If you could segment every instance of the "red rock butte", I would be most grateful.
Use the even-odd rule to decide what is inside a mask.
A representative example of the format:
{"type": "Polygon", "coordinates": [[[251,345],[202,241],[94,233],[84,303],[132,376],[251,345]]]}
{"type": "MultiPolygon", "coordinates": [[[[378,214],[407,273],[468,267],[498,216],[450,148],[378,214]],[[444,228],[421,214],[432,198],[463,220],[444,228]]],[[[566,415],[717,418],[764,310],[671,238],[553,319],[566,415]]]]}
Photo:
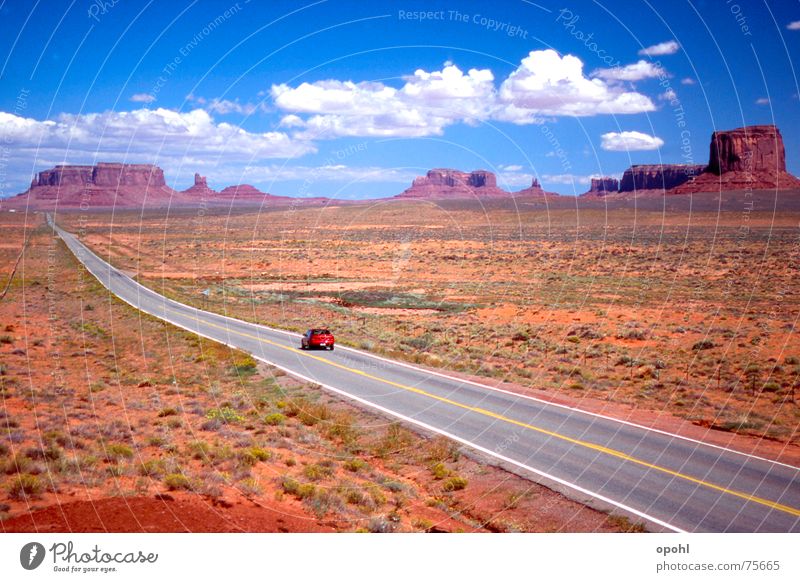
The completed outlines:
{"type": "Polygon", "coordinates": [[[724,131],[717,131],[712,134],[710,146],[709,163],[705,171],[693,180],[674,189],[671,193],[717,192],[731,190],[757,190],[772,189],[779,190],[800,188],[800,181],[786,171],[785,152],[784,143],[779,129],[773,125],[756,125],[724,131]]]}
{"type": "Polygon", "coordinates": [[[613,178],[593,178],[590,190],[584,194],[600,196],[618,194],[622,196],[644,194],[682,194],[739,190],[779,190],[800,188],[800,181],[786,171],[785,152],[783,138],[775,125],[760,125],[713,132],[711,139],[708,165],[684,164],[656,164],[634,165],[625,171],[618,187],[614,188],[613,178]]]}
{"type": "Polygon", "coordinates": [[[530,187],[513,193],[498,187],[495,174],[486,170],[476,170],[468,172],[445,168],[437,168],[428,171],[425,176],[415,178],[411,186],[395,198],[405,199],[409,198],[418,199],[453,199],[476,198],[505,198],[533,196],[558,195],[553,193],[548,193],[543,190],[538,180],[534,178],[530,187]]]}
{"type": "Polygon", "coordinates": [[[99,163],[93,166],[85,165],[61,165],[40,172],[27,191],[2,201],[3,207],[24,207],[47,209],[58,207],[72,208],[133,207],[160,207],[176,205],[221,204],[287,204],[308,205],[328,202],[327,198],[296,198],[272,195],[245,184],[230,186],[218,192],[208,186],[206,178],[196,173],[194,177],[194,184],[186,190],[177,191],[166,185],[163,170],[157,166],[148,164],[99,163]]]}
{"type": "Polygon", "coordinates": [[[166,205],[176,193],[165,184],[163,171],[155,165],[144,164],[99,163],[93,166],[75,165],[61,165],[38,173],[38,178],[33,181],[28,191],[4,201],[4,205],[28,205],[35,208],[60,206],[77,207],[85,207],[166,205]]]}
{"type": "Polygon", "coordinates": [[[598,178],[591,178],[590,187],[589,191],[582,195],[586,196],[604,196],[619,192],[619,179],[612,177],[600,177],[598,178]]]}
{"type": "Polygon", "coordinates": [[[705,165],[673,164],[658,164],[654,165],[634,165],[625,171],[619,185],[619,192],[623,193],[644,190],[669,190],[687,182],[705,170],[705,165]]]}

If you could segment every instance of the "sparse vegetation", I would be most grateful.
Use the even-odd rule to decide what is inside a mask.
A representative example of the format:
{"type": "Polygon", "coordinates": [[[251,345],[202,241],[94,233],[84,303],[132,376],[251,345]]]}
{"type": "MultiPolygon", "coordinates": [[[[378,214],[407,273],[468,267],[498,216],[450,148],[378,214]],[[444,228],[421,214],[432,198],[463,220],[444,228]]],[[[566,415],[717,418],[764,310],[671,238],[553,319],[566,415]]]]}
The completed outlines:
{"type": "Polygon", "coordinates": [[[8,494],[11,499],[23,500],[29,497],[34,497],[39,495],[44,491],[44,487],[40,480],[37,476],[29,474],[21,474],[13,479],[8,489],[8,494]]]}
{"type": "Polygon", "coordinates": [[[192,490],[192,485],[190,479],[185,475],[181,473],[171,473],[164,478],[164,483],[169,490],[192,490]]]}

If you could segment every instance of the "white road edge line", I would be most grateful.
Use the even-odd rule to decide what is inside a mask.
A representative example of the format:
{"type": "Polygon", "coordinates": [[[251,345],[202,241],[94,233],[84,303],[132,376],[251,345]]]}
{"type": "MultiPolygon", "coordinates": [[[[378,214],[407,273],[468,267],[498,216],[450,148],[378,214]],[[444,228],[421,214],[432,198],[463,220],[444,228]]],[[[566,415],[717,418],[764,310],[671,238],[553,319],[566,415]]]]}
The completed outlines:
{"type": "MultiPolygon", "coordinates": [[[[299,379],[318,385],[328,390],[400,419],[451,439],[505,462],[512,464],[532,473],[619,508],[625,511],[677,533],[688,533],[687,531],[626,505],[587,489],[529,466],[450,433],[361,398],[329,385],[321,383],[304,375],[254,354],[250,354],[256,359],[273,366],[299,379]]],[[[167,322],[175,326],[215,342],[223,344],[232,349],[242,350],[239,347],[209,336],[191,328],[141,308],[115,293],[98,277],[91,273],[111,294],[139,311],[167,322]]],[[[132,280],[139,286],[155,294],[160,295],[132,280]]],[[[80,257],[67,245],[76,257],[80,257]]],[[[189,306],[183,306],[189,309],[195,309],[189,306]]],[[[227,318],[238,321],[233,318],[227,318]]]]}

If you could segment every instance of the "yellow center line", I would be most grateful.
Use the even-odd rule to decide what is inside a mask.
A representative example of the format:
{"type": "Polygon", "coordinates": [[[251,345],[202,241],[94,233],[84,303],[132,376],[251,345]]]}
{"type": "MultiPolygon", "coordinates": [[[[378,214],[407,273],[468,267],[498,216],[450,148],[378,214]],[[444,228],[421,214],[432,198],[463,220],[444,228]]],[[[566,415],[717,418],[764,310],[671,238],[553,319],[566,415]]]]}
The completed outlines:
{"type": "Polygon", "coordinates": [[[421,389],[391,381],[297,349],[254,335],[230,329],[182,312],[165,308],[167,311],[228,332],[286,350],[365,377],[386,384],[454,406],[508,423],[599,452],[645,467],[730,495],[800,517],[800,509],[795,508],[749,494],[731,489],[638,459],[620,451],[571,437],[504,416],[482,408],[468,405],[451,399],[433,394],[421,389]]]}

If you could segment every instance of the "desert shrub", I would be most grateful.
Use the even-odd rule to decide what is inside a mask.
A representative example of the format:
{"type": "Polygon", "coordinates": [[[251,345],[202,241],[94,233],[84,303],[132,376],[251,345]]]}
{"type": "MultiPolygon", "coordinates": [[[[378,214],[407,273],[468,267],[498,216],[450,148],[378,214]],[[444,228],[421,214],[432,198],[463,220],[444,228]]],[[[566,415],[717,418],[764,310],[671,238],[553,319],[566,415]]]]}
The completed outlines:
{"type": "Polygon", "coordinates": [[[8,335],[3,335],[1,336],[0,337],[0,343],[3,344],[9,344],[13,343],[13,339],[12,336],[8,335]]]}
{"type": "Polygon", "coordinates": [[[194,460],[205,460],[209,458],[210,454],[211,447],[207,442],[203,441],[193,441],[188,443],[186,447],[188,452],[194,460]]]}
{"type": "Polygon", "coordinates": [[[325,426],[326,436],[332,440],[337,440],[346,445],[350,445],[356,442],[359,436],[359,432],[355,426],[354,418],[351,414],[345,412],[336,414],[325,426]]]}
{"type": "Polygon", "coordinates": [[[251,355],[242,353],[234,359],[233,368],[233,372],[238,375],[242,375],[247,376],[256,373],[257,369],[257,362],[251,355]]]}
{"type": "Polygon", "coordinates": [[[39,478],[34,475],[28,474],[20,474],[11,483],[8,489],[8,496],[13,499],[21,500],[29,496],[37,496],[43,492],[44,487],[39,478]]]}
{"type": "Polygon", "coordinates": [[[450,472],[449,470],[443,463],[439,462],[432,465],[431,468],[431,472],[435,479],[439,480],[444,478],[448,476],[450,472]]]}
{"type": "Polygon", "coordinates": [[[324,403],[314,403],[302,398],[298,398],[288,403],[286,415],[291,416],[295,416],[304,424],[308,426],[313,426],[320,422],[331,418],[331,411],[324,403]]]}
{"type": "Polygon", "coordinates": [[[342,463],[345,470],[356,473],[368,467],[368,464],[363,460],[359,458],[354,458],[342,463]]]}
{"type": "Polygon", "coordinates": [[[703,350],[712,349],[717,345],[711,340],[705,339],[697,342],[692,346],[692,350],[696,351],[703,350]]]}
{"type": "Polygon", "coordinates": [[[63,450],[56,446],[49,446],[46,448],[36,447],[32,447],[26,450],[25,456],[33,460],[52,461],[60,459],[63,455],[63,450]]]}
{"type": "Polygon", "coordinates": [[[164,478],[164,482],[169,490],[192,490],[192,485],[188,477],[181,473],[173,473],[168,475],[164,478]]]}
{"type": "Polygon", "coordinates": [[[161,447],[167,442],[165,438],[161,436],[156,435],[152,436],[149,436],[146,441],[149,446],[161,447]]]}
{"type": "Polygon", "coordinates": [[[512,342],[524,342],[529,340],[530,336],[528,332],[524,330],[520,330],[515,332],[511,337],[512,342]]]}
{"type": "Polygon", "coordinates": [[[18,454],[11,458],[5,463],[4,470],[4,474],[11,475],[17,473],[22,473],[28,471],[32,463],[30,459],[20,454],[18,454]]]}
{"type": "Polygon", "coordinates": [[[143,462],[138,468],[138,473],[142,476],[157,478],[164,474],[166,470],[166,466],[163,460],[151,459],[143,462]]]}
{"type": "Polygon", "coordinates": [[[313,497],[316,492],[316,486],[310,483],[304,484],[299,483],[298,481],[286,475],[281,482],[281,486],[284,492],[294,496],[299,499],[307,499],[313,497]]]}
{"type": "Polygon", "coordinates": [[[276,412],[267,415],[264,419],[264,423],[271,426],[279,426],[285,424],[286,416],[280,413],[276,412]]]}
{"type": "Polygon", "coordinates": [[[9,449],[8,448],[4,443],[0,442],[0,456],[4,456],[8,454],[9,453],[9,449]]]}
{"type": "Polygon", "coordinates": [[[364,492],[357,488],[353,487],[345,490],[344,497],[346,503],[354,505],[364,505],[368,501],[369,497],[364,494],[364,492]]]}
{"type": "Polygon", "coordinates": [[[392,533],[395,528],[395,524],[383,516],[378,516],[370,519],[369,523],[367,528],[370,533],[392,533]]]}
{"type": "Polygon", "coordinates": [[[779,383],[775,382],[767,382],[762,388],[762,392],[774,393],[779,391],[781,387],[779,383]]]}
{"type": "Polygon", "coordinates": [[[251,447],[248,449],[240,452],[237,457],[243,465],[251,467],[262,461],[267,461],[272,457],[272,453],[265,449],[258,447],[251,447]]]}
{"type": "Polygon", "coordinates": [[[720,430],[731,431],[753,429],[758,429],[763,427],[764,423],[745,414],[737,419],[723,422],[714,426],[720,430]]]}
{"type": "Polygon", "coordinates": [[[441,462],[452,459],[453,460],[457,460],[458,452],[454,443],[450,440],[440,436],[433,439],[426,448],[426,459],[432,462],[441,462]]]}
{"type": "Polygon", "coordinates": [[[255,478],[250,477],[243,480],[237,484],[237,487],[242,494],[249,498],[258,496],[263,494],[263,489],[255,478]]]}
{"type": "Polygon", "coordinates": [[[397,423],[392,423],[388,428],[386,433],[373,447],[373,453],[380,458],[384,458],[389,455],[393,454],[410,447],[414,439],[412,434],[397,423]]]}
{"type": "Polygon", "coordinates": [[[342,499],[332,491],[327,489],[318,489],[313,496],[306,499],[306,503],[311,509],[317,517],[324,517],[331,509],[340,510],[344,508],[342,499]]]}
{"type": "Polygon", "coordinates": [[[645,340],[648,336],[648,330],[640,328],[640,324],[636,322],[630,322],[625,325],[626,326],[617,332],[616,337],[617,339],[638,340],[645,340]]]}
{"type": "Polygon", "coordinates": [[[107,446],[105,450],[106,452],[106,457],[110,460],[116,461],[122,459],[128,459],[134,457],[134,452],[132,448],[124,444],[116,443],[107,446]]]}
{"type": "Polygon", "coordinates": [[[223,406],[223,407],[211,409],[206,414],[206,418],[210,420],[216,420],[226,424],[238,424],[245,420],[238,412],[229,406],[223,406]]]}
{"type": "Polygon", "coordinates": [[[167,407],[159,411],[158,416],[159,417],[161,418],[170,416],[174,416],[178,414],[178,410],[172,407],[167,407]]]}
{"type": "Polygon", "coordinates": [[[112,463],[105,468],[106,473],[111,476],[116,478],[125,475],[127,472],[127,468],[125,465],[118,463],[112,463]]]}
{"type": "Polygon", "coordinates": [[[443,482],[442,487],[443,491],[447,492],[451,492],[455,491],[462,490],[467,486],[468,482],[466,478],[456,475],[449,478],[443,482]]]}
{"type": "Polygon", "coordinates": [[[318,464],[310,464],[305,467],[303,471],[305,477],[313,481],[318,481],[331,476],[334,468],[318,464]]]}
{"type": "Polygon", "coordinates": [[[248,452],[260,462],[264,462],[269,461],[272,457],[272,452],[266,449],[259,447],[251,447],[248,452]]]}
{"type": "Polygon", "coordinates": [[[800,364],[800,358],[792,356],[790,356],[785,358],[785,364],[790,365],[796,365],[800,364]]]}

